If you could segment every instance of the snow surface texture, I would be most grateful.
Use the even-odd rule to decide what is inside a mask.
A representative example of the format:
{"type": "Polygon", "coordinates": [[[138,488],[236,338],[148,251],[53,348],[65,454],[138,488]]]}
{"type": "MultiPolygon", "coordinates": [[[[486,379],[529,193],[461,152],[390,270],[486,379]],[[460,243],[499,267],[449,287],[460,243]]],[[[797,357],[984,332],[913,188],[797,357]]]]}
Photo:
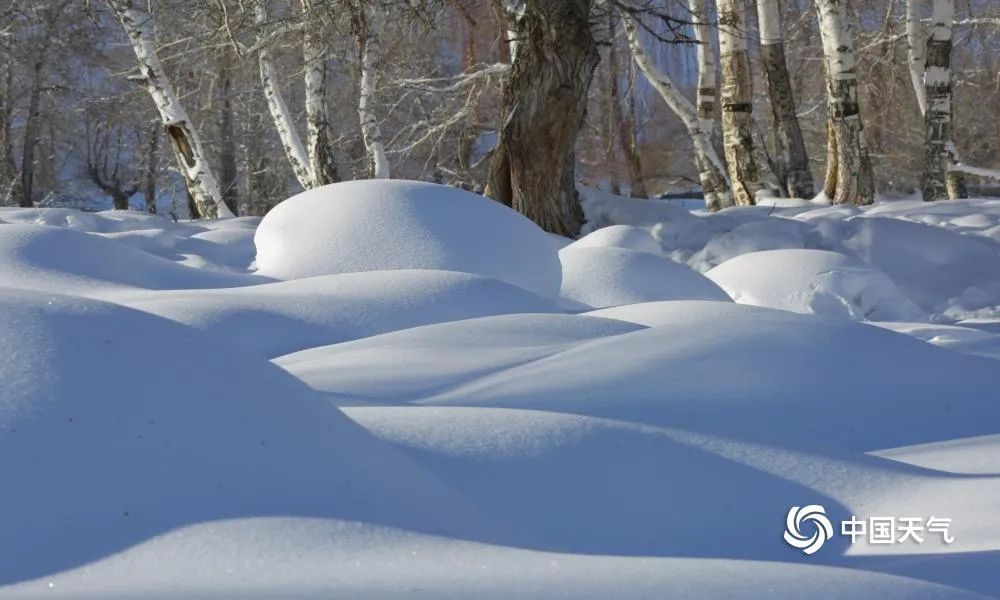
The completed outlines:
{"type": "Polygon", "coordinates": [[[0,487],[0,598],[332,598],[718,598],[973,598],[1000,594],[1000,403],[999,204],[995,202],[883,203],[863,209],[784,201],[707,215],[670,201],[638,201],[585,191],[590,227],[617,223],[574,242],[545,234],[501,205],[439,186],[401,182],[357,182],[332,186],[292,199],[266,218],[185,223],[138,213],[88,213],[58,209],[0,209],[0,487]],[[835,536],[809,557],[781,540],[788,508],[821,503],[835,525],[852,516],[950,517],[954,543],[869,544],[835,536]]]}

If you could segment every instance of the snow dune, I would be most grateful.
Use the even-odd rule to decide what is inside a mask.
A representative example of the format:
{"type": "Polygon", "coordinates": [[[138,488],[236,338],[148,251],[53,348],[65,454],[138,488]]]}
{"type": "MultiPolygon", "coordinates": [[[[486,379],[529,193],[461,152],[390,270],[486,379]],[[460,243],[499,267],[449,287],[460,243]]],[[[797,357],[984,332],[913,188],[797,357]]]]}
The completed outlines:
{"type": "Polygon", "coordinates": [[[0,598],[358,597],[495,598],[595,597],[966,598],[996,596],[1000,548],[1000,407],[994,390],[1000,388],[1000,204],[887,202],[863,209],[781,201],[709,215],[669,201],[639,201],[584,191],[592,233],[572,243],[546,234],[511,210],[471,194],[425,183],[382,181],[336,184],[292,198],[265,217],[186,223],[135,213],[88,213],[59,209],[0,209],[0,484],[0,598]],[[837,535],[810,557],[781,540],[788,509],[820,503],[834,523],[855,516],[950,517],[954,543],[854,544],[837,535]]]}

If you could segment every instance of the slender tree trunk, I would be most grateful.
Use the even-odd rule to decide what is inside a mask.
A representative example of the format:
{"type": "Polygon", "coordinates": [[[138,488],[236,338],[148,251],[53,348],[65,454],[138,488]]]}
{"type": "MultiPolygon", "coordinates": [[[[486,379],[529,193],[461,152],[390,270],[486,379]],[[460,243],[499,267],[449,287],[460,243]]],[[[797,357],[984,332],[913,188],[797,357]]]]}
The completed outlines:
{"type": "MultiPolygon", "coordinates": [[[[641,159],[637,151],[636,138],[636,130],[634,114],[634,93],[630,93],[634,88],[634,70],[630,69],[629,80],[629,91],[627,111],[623,108],[620,86],[620,74],[618,45],[619,41],[616,35],[611,41],[609,56],[609,67],[611,82],[612,113],[614,121],[613,138],[617,138],[620,149],[625,159],[629,173],[630,187],[630,196],[640,198],[647,198],[648,194],[642,174],[641,159]]],[[[613,139],[608,142],[614,144],[613,139]]]]}
{"type": "Polygon", "coordinates": [[[222,113],[220,123],[220,158],[221,188],[224,201],[229,210],[234,214],[238,214],[239,195],[236,159],[236,144],[232,96],[232,62],[234,58],[232,51],[227,51],[221,61],[220,68],[222,113]]]}
{"type": "Polygon", "coordinates": [[[520,18],[509,19],[517,42],[511,72],[504,86],[501,99],[502,127],[490,166],[487,195],[514,208],[548,231],[571,237],[577,236],[585,219],[576,188],[575,165],[575,148],[577,136],[585,117],[589,89],[599,55],[590,27],[591,0],[526,0],[520,18]]]}
{"type": "Polygon", "coordinates": [[[617,127],[617,121],[613,105],[618,101],[617,86],[615,79],[615,74],[611,73],[610,64],[609,69],[604,70],[603,85],[604,91],[603,98],[602,141],[604,145],[604,164],[608,171],[609,177],[609,191],[615,195],[621,195],[621,187],[616,167],[617,163],[616,151],[617,127]]]}
{"type": "Polygon", "coordinates": [[[303,50],[305,70],[305,101],[307,128],[307,149],[312,182],[315,187],[340,181],[334,151],[332,146],[333,136],[328,114],[327,99],[327,66],[326,47],[322,15],[317,15],[318,10],[309,8],[308,2],[303,2],[307,22],[303,37],[303,50]]]}
{"type": "Polygon", "coordinates": [[[197,212],[196,216],[207,218],[232,216],[222,197],[217,180],[208,163],[199,138],[176,94],[159,60],[153,40],[153,27],[152,16],[135,8],[134,0],[107,0],[126,32],[138,62],[143,82],[156,105],[176,155],[179,166],[197,212]]]}
{"type": "Polygon", "coordinates": [[[924,51],[926,43],[924,29],[921,19],[921,9],[922,0],[906,0],[906,27],[909,71],[912,84],[921,115],[926,114],[927,104],[924,83],[925,61],[924,51]]]}
{"type": "Polygon", "coordinates": [[[151,129],[148,149],[147,149],[144,192],[146,210],[151,214],[157,214],[156,198],[157,188],[157,178],[159,155],[159,127],[155,124],[151,129]]]}
{"type": "Polygon", "coordinates": [[[695,39],[697,46],[698,80],[696,95],[696,107],[699,129],[707,134],[715,156],[714,163],[696,149],[695,162],[699,172],[707,209],[715,211],[733,205],[731,191],[729,187],[728,176],[720,177],[715,172],[715,163],[722,165],[721,174],[726,172],[720,140],[720,134],[717,124],[717,68],[712,41],[711,29],[709,25],[709,0],[687,0],[695,39]]]}
{"type": "Polygon", "coordinates": [[[4,57],[0,63],[4,70],[2,79],[3,87],[0,91],[0,206],[5,205],[13,199],[13,193],[17,176],[13,155],[12,124],[13,106],[12,108],[13,72],[9,59],[4,57]]]}
{"type": "MultiPolygon", "coordinates": [[[[308,157],[281,92],[270,49],[266,44],[257,52],[262,86],[269,110],[283,148],[294,175],[304,189],[311,189],[314,185],[308,157]]],[[[255,20],[259,27],[267,21],[265,0],[257,0],[254,6],[255,20]]]]}
{"type": "Polygon", "coordinates": [[[953,117],[951,56],[953,45],[954,0],[934,0],[933,5],[931,33],[926,46],[926,66],[924,76],[926,110],[924,114],[925,128],[925,151],[922,184],[923,200],[931,201],[946,197],[953,199],[966,196],[964,178],[959,171],[948,171],[957,161],[957,152],[953,138],[953,117]]]}
{"type": "Polygon", "coordinates": [[[633,19],[630,15],[622,14],[626,35],[633,58],[636,64],[671,109],[683,122],[693,142],[696,165],[703,190],[707,207],[711,210],[716,210],[733,205],[725,168],[711,140],[711,131],[704,128],[706,121],[700,117],[694,105],[680,93],[673,81],[654,64],[643,48],[633,19]]]}
{"type": "Polygon", "coordinates": [[[815,194],[813,179],[809,167],[809,159],[796,112],[796,106],[788,71],[783,40],[780,0],[758,0],[757,4],[761,49],[761,59],[767,79],[769,97],[773,115],[779,170],[779,182],[787,194],[799,198],[812,198],[815,194]]]}
{"type": "Polygon", "coordinates": [[[379,50],[379,33],[374,22],[376,16],[370,13],[363,0],[354,10],[355,32],[358,46],[360,69],[360,89],[358,110],[363,138],[369,162],[369,177],[376,179],[391,178],[389,162],[386,155],[381,131],[374,108],[376,77],[376,68],[379,50]]]}
{"type": "Polygon", "coordinates": [[[25,123],[21,167],[21,195],[18,202],[20,207],[33,207],[33,189],[35,169],[35,150],[38,140],[38,126],[40,99],[42,83],[41,76],[44,64],[43,57],[39,56],[34,63],[28,110],[25,123]]]}
{"type": "Polygon", "coordinates": [[[827,198],[834,204],[870,204],[874,198],[874,183],[871,161],[864,139],[863,125],[858,100],[856,65],[852,33],[847,13],[847,0],[815,0],[826,62],[826,72],[828,104],[828,156],[824,192],[827,198]]]}
{"type": "Polygon", "coordinates": [[[754,205],[756,192],[760,189],[760,178],[755,159],[752,132],[752,106],[753,92],[747,44],[745,12],[742,0],[717,0],[719,17],[720,59],[722,67],[722,89],[721,93],[723,138],[727,163],[736,203],[740,205],[754,205]]]}

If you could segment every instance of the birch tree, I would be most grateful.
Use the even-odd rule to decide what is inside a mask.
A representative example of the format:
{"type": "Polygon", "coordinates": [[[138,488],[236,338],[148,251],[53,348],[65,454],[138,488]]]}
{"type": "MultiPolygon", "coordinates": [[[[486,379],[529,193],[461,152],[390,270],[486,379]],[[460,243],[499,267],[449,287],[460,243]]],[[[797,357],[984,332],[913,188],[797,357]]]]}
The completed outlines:
{"type": "Polygon", "coordinates": [[[828,123],[827,142],[827,169],[824,188],[825,195],[833,204],[870,204],[874,198],[874,182],[871,162],[865,142],[859,104],[856,65],[853,37],[847,13],[847,0],[815,0],[826,66],[827,116],[828,123]]]}
{"type": "Polygon", "coordinates": [[[578,131],[583,123],[592,76],[599,59],[597,45],[590,27],[591,0],[526,0],[520,4],[521,12],[507,21],[517,43],[510,74],[505,83],[501,98],[501,126],[497,145],[493,151],[486,190],[487,195],[521,212],[547,231],[572,237],[579,233],[584,217],[576,189],[575,166],[575,148],[578,131]]]}
{"type": "Polygon", "coordinates": [[[681,93],[669,76],[658,68],[646,53],[638,36],[636,21],[630,15],[623,13],[623,20],[626,36],[633,59],[640,70],[670,108],[683,122],[693,142],[695,159],[707,207],[712,210],[733,206],[732,198],[725,168],[712,143],[711,130],[704,127],[712,120],[700,118],[695,106],[681,93]]]}
{"type": "Polygon", "coordinates": [[[758,23],[761,48],[761,60],[767,80],[768,94],[772,111],[777,161],[776,173],[783,193],[797,198],[812,198],[815,194],[813,178],[809,168],[809,159],[796,111],[796,104],[788,71],[783,36],[783,27],[780,0],[757,0],[758,23]]]}
{"type": "Polygon", "coordinates": [[[906,10],[905,18],[909,73],[917,102],[921,115],[925,115],[927,106],[924,84],[925,60],[924,54],[926,41],[924,35],[924,29],[921,20],[921,10],[922,0],[906,0],[905,4],[906,10]]]}
{"type": "MultiPolygon", "coordinates": [[[[924,76],[924,125],[925,129],[924,148],[925,152],[921,186],[924,201],[930,201],[945,197],[953,199],[966,196],[963,175],[959,172],[950,170],[958,161],[957,151],[953,139],[953,97],[951,59],[953,44],[954,0],[933,0],[930,35],[927,41],[924,76]]],[[[908,4],[916,2],[909,0],[908,4]]]]}
{"type": "Polygon", "coordinates": [[[754,145],[752,135],[752,120],[753,92],[747,43],[744,5],[742,0],[717,0],[719,20],[720,57],[722,77],[721,95],[722,113],[722,129],[725,152],[735,202],[739,205],[751,205],[755,203],[755,194],[760,188],[760,178],[754,155],[754,145]]]}
{"type": "MultiPolygon", "coordinates": [[[[278,83],[277,73],[272,58],[270,44],[265,40],[259,41],[258,60],[261,82],[268,108],[280,139],[282,147],[295,177],[304,189],[309,189],[315,186],[310,168],[310,162],[278,83]]],[[[254,6],[255,21],[260,29],[267,20],[266,0],[257,0],[254,6]]]]}
{"type": "Polygon", "coordinates": [[[358,111],[363,139],[369,163],[369,176],[374,179],[391,178],[390,167],[385,151],[382,133],[374,108],[377,63],[379,50],[379,36],[377,18],[366,5],[364,0],[360,0],[351,4],[352,24],[357,44],[360,69],[360,81],[358,111]]]}
{"type": "Polygon", "coordinates": [[[154,41],[154,29],[152,15],[135,7],[135,0],[108,0],[108,4],[125,30],[138,63],[141,82],[153,99],[175,153],[180,170],[199,214],[191,217],[213,218],[234,216],[223,201],[217,180],[208,163],[197,132],[194,128],[159,60],[154,41]]]}
{"type": "Polygon", "coordinates": [[[332,129],[329,118],[327,103],[327,53],[325,20],[317,7],[312,6],[308,0],[302,1],[304,23],[303,46],[306,120],[307,128],[307,148],[312,187],[334,183],[340,180],[332,145],[332,129]]]}

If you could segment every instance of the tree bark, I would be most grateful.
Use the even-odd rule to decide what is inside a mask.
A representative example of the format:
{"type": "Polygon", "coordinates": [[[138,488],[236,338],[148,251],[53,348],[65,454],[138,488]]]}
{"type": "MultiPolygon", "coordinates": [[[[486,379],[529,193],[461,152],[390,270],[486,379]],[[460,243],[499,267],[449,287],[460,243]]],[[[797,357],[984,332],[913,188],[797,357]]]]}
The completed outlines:
{"type": "Polygon", "coordinates": [[[591,0],[529,0],[523,4],[523,13],[511,23],[517,43],[510,75],[505,84],[501,97],[502,123],[499,140],[491,161],[487,195],[514,208],[548,231],[571,237],[578,235],[585,219],[576,189],[575,166],[575,147],[577,135],[585,117],[589,87],[599,58],[596,42],[590,28],[591,0]]]}
{"type": "Polygon", "coordinates": [[[304,16],[307,20],[303,38],[306,122],[307,122],[307,147],[309,163],[313,186],[320,186],[340,181],[335,156],[332,145],[333,136],[328,114],[327,99],[327,65],[326,48],[322,15],[315,14],[318,10],[309,8],[309,2],[303,2],[304,16]]]}
{"type": "Polygon", "coordinates": [[[871,161],[864,139],[863,125],[858,100],[856,66],[853,39],[847,13],[847,0],[815,0],[826,62],[828,134],[827,170],[824,189],[825,196],[834,204],[870,204],[874,198],[874,183],[871,161]]]}
{"type": "Polygon", "coordinates": [[[238,214],[239,195],[236,159],[236,144],[232,96],[232,62],[234,58],[232,51],[226,51],[221,61],[220,68],[222,112],[220,122],[220,158],[221,190],[224,202],[230,211],[234,214],[238,214]]]}
{"type": "Polygon", "coordinates": [[[677,88],[673,81],[655,65],[646,53],[639,39],[635,22],[630,15],[623,14],[623,22],[633,60],[670,108],[683,122],[692,140],[694,148],[694,161],[698,171],[707,207],[712,211],[733,205],[729,182],[726,175],[726,170],[711,140],[711,131],[704,129],[707,121],[700,117],[695,107],[677,88]]]}
{"type": "Polygon", "coordinates": [[[17,171],[13,155],[13,142],[11,134],[12,129],[13,103],[12,97],[13,87],[13,70],[9,60],[5,56],[0,63],[4,69],[3,88],[0,92],[0,205],[5,205],[13,199],[13,194],[17,177],[17,171]]]}
{"type": "Polygon", "coordinates": [[[375,17],[361,0],[354,10],[354,28],[359,52],[360,74],[360,88],[358,110],[363,138],[369,162],[369,177],[376,179],[391,178],[390,166],[385,152],[381,129],[378,122],[374,107],[376,78],[376,68],[379,50],[379,33],[374,22],[375,17]]]}
{"type": "Polygon", "coordinates": [[[613,123],[612,139],[608,143],[613,144],[616,137],[628,169],[630,185],[630,196],[645,199],[648,195],[642,173],[641,158],[638,153],[637,147],[634,102],[634,72],[630,68],[629,83],[630,81],[627,110],[622,105],[623,101],[620,88],[620,77],[618,45],[619,41],[616,35],[611,41],[609,56],[609,69],[611,81],[611,103],[613,123]]]}
{"type": "Polygon", "coordinates": [[[157,214],[156,198],[157,184],[157,178],[159,155],[159,127],[155,125],[151,128],[149,144],[147,150],[145,176],[144,193],[146,210],[151,214],[157,214]]]}
{"type": "Polygon", "coordinates": [[[948,170],[958,162],[953,136],[953,101],[951,59],[953,44],[954,0],[934,0],[933,5],[931,33],[926,45],[926,65],[924,71],[924,82],[926,110],[924,114],[925,136],[925,153],[921,186],[924,200],[931,201],[945,197],[953,199],[966,196],[964,178],[960,172],[948,170]]]}
{"type": "Polygon", "coordinates": [[[32,85],[29,98],[29,105],[25,123],[21,165],[20,182],[21,193],[18,203],[20,207],[33,207],[33,188],[35,168],[35,149],[39,138],[37,130],[41,90],[41,76],[44,63],[43,56],[39,55],[34,64],[32,74],[32,85]]]}
{"type": "Polygon", "coordinates": [[[908,58],[908,69],[921,116],[926,113],[927,105],[924,83],[925,61],[924,53],[926,41],[924,37],[924,29],[921,20],[921,9],[922,0],[906,0],[906,27],[908,58]]]}
{"type": "Polygon", "coordinates": [[[767,79],[769,100],[771,105],[774,125],[774,136],[777,148],[778,180],[787,195],[800,198],[812,198],[815,194],[814,183],[809,167],[809,159],[796,112],[796,105],[789,76],[783,40],[780,0],[758,0],[757,4],[761,49],[761,59],[767,79]]]}
{"type": "MultiPolygon", "coordinates": [[[[262,86],[269,110],[287,159],[297,180],[304,189],[311,189],[314,185],[308,157],[281,92],[269,47],[265,43],[258,52],[258,61],[262,86]]],[[[257,0],[254,6],[255,21],[259,27],[267,21],[267,15],[265,4],[266,0],[257,0]]]]}
{"type": "Polygon", "coordinates": [[[199,139],[160,62],[153,41],[153,26],[152,16],[135,8],[132,0],[107,0],[125,30],[137,59],[143,83],[155,103],[177,158],[179,168],[183,174],[197,214],[191,216],[208,218],[233,216],[223,201],[218,182],[209,165],[199,139]]]}
{"type": "Polygon", "coordinates": [[[720,57],[722,76],[721,100],[722,108],[722,128],[725,153],[735,200],[737,205],[754,205],[756,192],[760,190],[760,178],[754,155],[754,144],[752,134],[752,106],[753,92],[746,35],[745,13],[742,0],[717,0],[719,19],[720,57]]]}

